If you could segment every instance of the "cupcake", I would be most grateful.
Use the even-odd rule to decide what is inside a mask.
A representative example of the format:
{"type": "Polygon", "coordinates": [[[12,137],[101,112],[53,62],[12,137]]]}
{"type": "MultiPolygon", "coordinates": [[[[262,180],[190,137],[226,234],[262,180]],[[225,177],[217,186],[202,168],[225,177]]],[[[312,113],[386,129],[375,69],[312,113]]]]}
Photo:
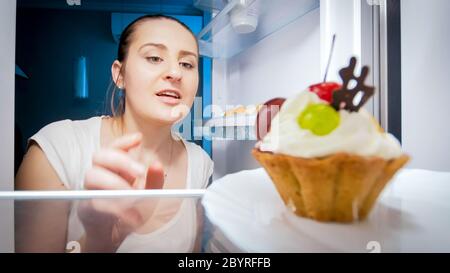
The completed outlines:
{"type": "Polygon", "coordinates": [[[322,83],[311,86],[294,97],[286,100],[279,98],[272,100],[259,112],[257,120],[257,135],[259,140],[251,153],[264,168],[272,180],[283,201],[296,215],[326,222],[348,222],[364,220],[369,214],[381,192],[398,170],[408,162],[409,157],[402,152],[400,144],[394,136],[383,131],[376,121],[362,106],[373,94],[374,88],[363,84],[368,72],[368,67],[363,67],[359,78],[354,75],[356,59],[352,58],[349,66],[339,71],[344,84],[330,83],[322,83]],[[266,132],[260,128],[267,128],[266,132]]]}

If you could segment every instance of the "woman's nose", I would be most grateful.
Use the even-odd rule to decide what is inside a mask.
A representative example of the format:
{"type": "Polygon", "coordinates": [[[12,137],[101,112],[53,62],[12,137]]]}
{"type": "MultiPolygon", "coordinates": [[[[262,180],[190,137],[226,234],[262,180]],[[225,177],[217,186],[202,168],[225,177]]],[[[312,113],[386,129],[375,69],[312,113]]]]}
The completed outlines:
{"type": "Polygon", "coordinates": [[[165,76],[166,79],[174,81],[178,81],[180,80],[182,76],[180,68],[178,63],[175,65],[171,65],[168,70],[165,76]]]}

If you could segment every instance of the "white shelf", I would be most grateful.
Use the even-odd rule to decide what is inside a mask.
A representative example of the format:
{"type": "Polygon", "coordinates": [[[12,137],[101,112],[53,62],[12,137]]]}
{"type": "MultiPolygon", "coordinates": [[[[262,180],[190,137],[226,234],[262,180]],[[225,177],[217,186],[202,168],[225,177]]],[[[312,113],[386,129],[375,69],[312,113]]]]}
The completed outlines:
{"type": "Polygon", "coordinates": [[[450,237],[447,232],[450,228],[450,217],[442,217],[450,213],[448,202],[450,198],[450,173],[423,170],[403,169],[396,175],[383,192],[366,221],[350,224],[324,223],[296,216],[284,204],[268,175],[262,167],[254,170],[247,170],[227,175],[215,181],[207,190],[202,200],[206,216],[219,232],[219,236],[213,235],[211,239],[224,246],[232,246],[224,251],[247,252],[254,253],[271,251],[276,252],[369,252],[374,249],[368,247],[370,241],[377,241],[381,246],[380,252],[450,252],[450,237]]]}
{"type": "Polygon", "coordinates": [[[206,191],[202,189],[154,189],[150,190],[82,190],[60,191],[0,191],[0,200],[32,200],[53,199],[65,200],[103,198],[134,198],[138,197],[167,198],[179,197],[180,198],[189,198],[202,197],[206,191]]]}
{"type": "Polygon", "coordinates": [[[233,27],[231,26],[229,13],[238,4],[239,0],[231,0],[228,2],[224,0],[194,0],[194,5],[200,9],[207,10],[213,13],[221,9],[213,18],[211,22],[199,33],[198,38],[200,49],[200,54],[207,57],[224,59],[229,58],[239,53],[252,46],[261,40],[311,11],[319,7],[319,0],[247,0],[249,4],[247,8],[258,14],[258,24],[255,31],[247,34],[240,34],[234,31],[233,27]]]}
{"type": "Polygon", "coordinates": [[[251,127],[255,126],[256,118],[256,114],[250,115],[238,114],[236,115],[224,117],[219,117],[213,118],[207,121],[204,126],[207,127],[251,127]]]}
{"type": "Polygon", "coordinates": [[[204,126],[205,130],[205,136],[214,140],[256,140],[256,131],[255,126],[256,118],[256,114],[250,115],[240,114],[235,115],[227,117],[221,117],[213,118],[207,121],[204,126]]]}

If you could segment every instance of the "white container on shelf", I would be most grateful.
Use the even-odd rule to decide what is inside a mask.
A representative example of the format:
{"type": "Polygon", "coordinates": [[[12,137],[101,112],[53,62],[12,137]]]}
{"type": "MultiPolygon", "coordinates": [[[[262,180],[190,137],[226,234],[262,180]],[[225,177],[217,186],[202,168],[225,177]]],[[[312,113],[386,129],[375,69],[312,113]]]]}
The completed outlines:
{"type": "Polygon", "coordinates": [[[233,28],[237,33],[241,34],[245,34],[250,33],[256,30],[258,23],[258,17],[257,10],[256,6],[249,7],[249,4],[253,1],[245,0],[239,0],[239,2],[230,12],[230,21],[233,28]]]}
{"type": "Polygon", "coordinates": [[[194,2],[194,6],[200,9],[211,12],[215,15],[209,24],[204,27],[197,37],[199,42],[200,52],[201,55],[213,58],[225,59],[230,58],[251,47],[261,40],[308,13],[313,10],[319,7],[320,0],[225,0],[226,4],[212,0],[199,0],[194,2]]]}

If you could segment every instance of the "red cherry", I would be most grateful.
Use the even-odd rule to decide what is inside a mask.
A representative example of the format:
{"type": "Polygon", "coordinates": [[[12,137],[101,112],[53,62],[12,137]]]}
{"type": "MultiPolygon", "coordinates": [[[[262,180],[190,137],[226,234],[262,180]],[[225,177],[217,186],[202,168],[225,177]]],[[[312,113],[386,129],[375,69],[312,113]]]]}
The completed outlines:
{"type": "Polygon", "coordinates": [[[256,129],[257,139],[260,140],[270,131],[271,122],[272,118],[276,115],[285,101],[287,99],[283,98],[274,98],[264,103],[264,104],[259,111],[257,115],[256,124],[256,129]]]}
{"type": "Polygon", "coordinates": [[[326,101],[330,103],[332,103],[332,97],[333,99],[332,93],[337,90],[338,90],[343,86],[339,84],[334,82],[323,82],[325,83],[320,83],[313,85],[309,86],[309,91],[314,93],[318,95],[321,99],[326,101]]]}

